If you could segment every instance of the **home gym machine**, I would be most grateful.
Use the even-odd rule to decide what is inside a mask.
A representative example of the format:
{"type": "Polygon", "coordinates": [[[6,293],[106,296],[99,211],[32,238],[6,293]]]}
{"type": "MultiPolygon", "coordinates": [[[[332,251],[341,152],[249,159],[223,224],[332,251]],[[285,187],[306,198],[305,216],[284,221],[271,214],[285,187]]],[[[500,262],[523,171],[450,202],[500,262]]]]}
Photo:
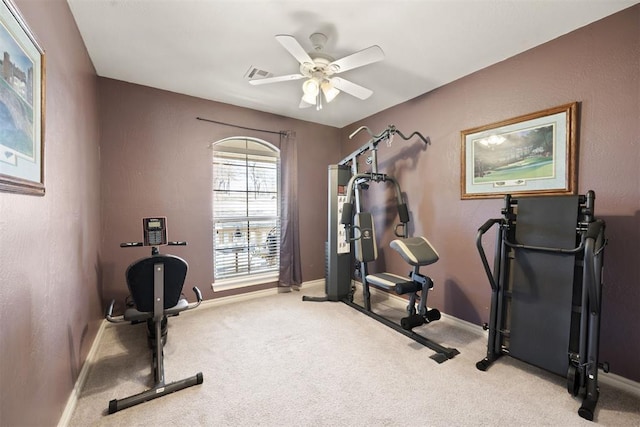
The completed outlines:
{"type": "Polygon", "coordinates": [[[599,394],[597,379],[599,366],[608,371],[608,364],[599,365],[598,358],[603,260],[606,243],[604,222],[594,216],[595,192],[589,191],[586,195],[513,198],[509,195],[505,196],[502,218],[490,219],[481,226],[477,234],[476,244],[492,290],[489,324],[484,326],[488,331],[487,356],[476,364],[477,369],[484,371],[501,355],[508,355],[567,378],[567,389],[574,397],[580,393],[585,398],[578,412],[581,417],[592,421],[599,394]],[[482,244],[482,238],[495,224],[497,227],[493,272],[491,271],[482,244]]]}
{"type": "Polygon", "coordinates": [[[377,154],[378,144],[383,141],[390,145],[396,133],[405,141],[417,136],[427,145],[431,142],[417,131],[406,137],[391,124],[380,134],[375,135],[365,125],[359,128],[349,136],[350,139],[365,129],[372,137],[369,141],[337,164],[329,166],[328,240],[325,247],[326,262],[325,297],[303,297],[303,301],[341,301],[436,352],[431,358],[441,363],[459,354],[458,350],[444,347],[414,332],[413,328],[441,318],[438,309],[427,309],[427,293],[434,285],[430,278],[421,274],[419,268],[438,261],[438,254],[425,237],[408,238],[409,213],[399,185],[395,178],[378,171],[377,154]],[[390,244],[413,269],[407,278],[390,273],[367,274],[368,264],[377,258],[376,235],[372,215],[362,209],[361,193],[369,188],[370,183],[390,183],[394,188],[400,222],[393,230],[397,238],[390,244]],[[407,316],[398,324],[372,311],[370,285],[400,294],[409,294],[407,316]],[[363,307],[353,302],[355,288],[352,284],[352,251],[357,261],[356,273],[361,279],[363,290],[363,307]],[[372,167],[369,172],[358,172],[358,158],[365,153],[369,154],[365,162],[372,167]]]}
{"type": "Polygon", "coordinates": [[[163,348],[167,338],[167,317],[178,316],[181,312],[198,307],[202,300],[201,292],[197,287],[193,287],[197,302],[190,304],[181,295],[188,268],[186,261],[176,256],[159,253],[159,246],[168,245],[186,245],[186,242],[171,242],[167,240],[167,225],[165,216],[153,218],[143,218],[143,242],[127,242],[120,245],[125,248],[145,246],[151,246],[151,256],[137,260],[128,267],[125,274],[132,301],[122,316],[112,316],[115,300],[111,301],[105,315],[108,321],[114,323],[130,322],[131,324],[146,322],[148,343],[153,351],[152,367],[154,374],[155,386],[148,390],[122,399],[114,399],[109,402],[108,413],[112,414],[118,411],[168,394],[195,385],[204,383],[201,371],[192,377],[165,384],[163,357],[163,348]]]}

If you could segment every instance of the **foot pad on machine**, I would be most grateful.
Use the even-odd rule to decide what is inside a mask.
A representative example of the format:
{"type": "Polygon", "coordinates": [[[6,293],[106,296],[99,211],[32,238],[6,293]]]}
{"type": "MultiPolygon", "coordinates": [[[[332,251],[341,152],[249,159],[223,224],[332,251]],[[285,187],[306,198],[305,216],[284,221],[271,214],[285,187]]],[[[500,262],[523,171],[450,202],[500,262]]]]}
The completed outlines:
{"type": "Polygon", "coordinates": [[[418,326],[437,320],[441,319],[441,313],[436,309],[432,309],[427,312],[426,316],[424,316],[417,314],[406,317],[401,319],[401,327],[406,330],[410,330],[418,326]]]}

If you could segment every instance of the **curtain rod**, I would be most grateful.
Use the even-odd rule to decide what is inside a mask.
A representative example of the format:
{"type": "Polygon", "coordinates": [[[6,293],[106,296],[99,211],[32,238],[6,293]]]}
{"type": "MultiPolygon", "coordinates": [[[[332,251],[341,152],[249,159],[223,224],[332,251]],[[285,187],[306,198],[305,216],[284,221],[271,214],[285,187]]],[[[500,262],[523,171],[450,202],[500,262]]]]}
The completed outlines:
{"type": "Polygon", "coordinates": [[[199,117],[196,117],[197,120],[199,120],[218,124],[247,130],[277,134],[281,136],[288,136],[288,132],[284,131],[275,131],[253,128],[248,127],[227,123],[199,117]]]}

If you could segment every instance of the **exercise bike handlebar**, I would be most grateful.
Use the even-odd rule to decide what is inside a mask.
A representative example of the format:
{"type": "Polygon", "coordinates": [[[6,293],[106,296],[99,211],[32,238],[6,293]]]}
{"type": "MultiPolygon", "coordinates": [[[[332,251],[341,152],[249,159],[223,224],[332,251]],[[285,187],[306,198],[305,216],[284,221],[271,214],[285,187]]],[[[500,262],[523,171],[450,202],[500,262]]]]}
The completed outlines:
{"type": "Polygon", "coordinates": [[[113,299],[105,312],[105,317],[108,321],[113,322],[112,313],[113,313],[113,309],[115,302],[113,299]]]}
{"type": "Polygon", "coordinates": [[[124,315],[117,316],[113,316],[113,311],[115,303],[115,299],[113,299],[105,312],[105,319],[111,323],[120,323],[125,322],[124,315]]]}
{"type": "MultiPolygon", "coordinates": [[[[120,243],[120,247],[124,248],[131,247],[139,247],[144,246],[143,242],[122,242],[124,243],[120,243]]],[[[172,246],[186,246],[188,243],[185,241],[171,241],[166,243],[167,245],[172,246]]]]}
{"type": "MultiPolygon", "coordinates": [[[[115,303],[115,299],[113,299],[105,311],[105,319],[111,323],[121,323],[126,321],[124,315],[113,316],[113,311],[115,303]]],[[[196,297],[196,302],[187,305],[187,310],[193,309],[197,307],[202,303],[203,299],[202,294],[198,287],[194,286],[192,289],[196,297]]]]}
{"type": "Polygon", "coordinates": [[[136,247],[143,246],[143,242],[123,242],[125,243],[120,243],[120,247],[124,248],[129,247],[136,247]]]}
{"type": "Polygon", "coordinates": [[[191,304],[189,304],[188,308],[189,310],[197,307],[201,304],[202,300],[203,300],[201,291],[199,289],[196,285],[192,289],[196,296],[196,302],[191,304]]]}

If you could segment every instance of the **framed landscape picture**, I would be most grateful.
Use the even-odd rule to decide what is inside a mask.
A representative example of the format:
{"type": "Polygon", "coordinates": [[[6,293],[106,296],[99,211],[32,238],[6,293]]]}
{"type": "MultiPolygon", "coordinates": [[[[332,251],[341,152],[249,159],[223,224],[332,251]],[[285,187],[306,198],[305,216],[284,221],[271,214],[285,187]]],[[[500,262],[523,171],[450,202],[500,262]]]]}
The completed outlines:
{"type": "Polygon", "coordinates": [[[506,194],[516,194],[522,196],[547,194],[575,194],[577,190],[576,143],[577,103],[571,103],[499,122],[467,130],[461,132],[461,199],[500,197],[506,194]]]}
{"type": "Polygon", "coordinates": [[[44,140],[44,53],[15,6],[10,0],[0,0],[0,191],[38,195],[44,195],[44,170],[43,166],[44,140]]]}

